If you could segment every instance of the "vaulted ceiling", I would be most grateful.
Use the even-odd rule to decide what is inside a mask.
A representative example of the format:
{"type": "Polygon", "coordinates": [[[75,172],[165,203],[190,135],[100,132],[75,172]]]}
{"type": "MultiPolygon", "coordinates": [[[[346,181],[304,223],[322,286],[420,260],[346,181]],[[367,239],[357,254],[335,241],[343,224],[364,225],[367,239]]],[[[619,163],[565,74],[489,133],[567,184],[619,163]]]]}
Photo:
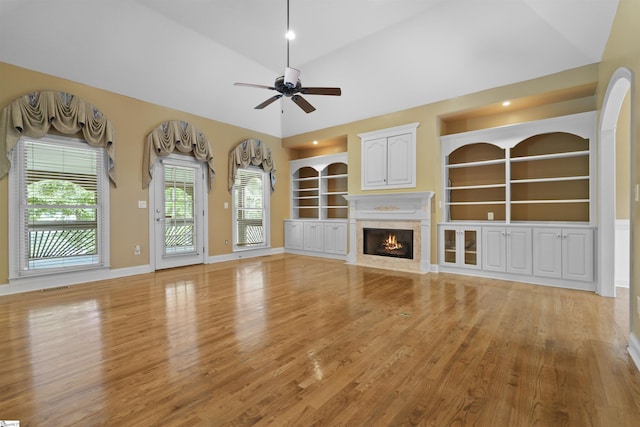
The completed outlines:
{"type": "Polygon", "coordinates": [[[233,86],[234,81],[270,85],[282,74],[286,63],[286,0],[0,0],[0,61],[31,69],[201,116],[277,136],[289,136],[551,74],[600,61],[618,5],[618,0],[290,0],[290,26],[298,35],[290,44],[290,65],[300,69],[303,86],[341,86],[342,97],[309,95],[305,97],[318,109],[307,115],[287,98],[258,111],[252,108],[276,93],[270,90],[233,86]]]}

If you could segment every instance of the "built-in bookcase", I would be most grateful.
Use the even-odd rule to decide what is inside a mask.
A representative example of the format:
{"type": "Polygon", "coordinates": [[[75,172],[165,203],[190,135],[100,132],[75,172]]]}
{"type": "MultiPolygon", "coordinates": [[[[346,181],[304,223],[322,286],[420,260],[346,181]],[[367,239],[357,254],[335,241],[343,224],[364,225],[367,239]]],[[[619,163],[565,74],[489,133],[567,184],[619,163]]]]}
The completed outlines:
{"type": "Polygon", "coordinates": [[[486,219],[490,211],[496,220],[504,220],[506,211],[505,150],[493,145],[485,143],[476,143],[463,146],[452,152],[449,156],[445,168],[448,178],[445,188],[447,198],[448,216],[460,220],[469,220],[486,219]]]}
{"type": "Polygon", "coordinates": [[[348,205],[346,200],[343,196],[348,194],[348,176],[347,153],[336,154],[295,160],[290,162],[291,174],[291,219],[298,219],[329,220],[334,219],[346,219],[348,215],[348,205]]]}
{"type": "Polygon", "coordinates": [[[591,112],[527,123],[445,136],[441,138],[443,145],[444,196],[443,217],[445,221],[482,221],[527,222],[550,221],[589,223],[594,222],[594,190],[592,180],[594,165],[593,154],[594,150],[595,114],[591,112]]]}

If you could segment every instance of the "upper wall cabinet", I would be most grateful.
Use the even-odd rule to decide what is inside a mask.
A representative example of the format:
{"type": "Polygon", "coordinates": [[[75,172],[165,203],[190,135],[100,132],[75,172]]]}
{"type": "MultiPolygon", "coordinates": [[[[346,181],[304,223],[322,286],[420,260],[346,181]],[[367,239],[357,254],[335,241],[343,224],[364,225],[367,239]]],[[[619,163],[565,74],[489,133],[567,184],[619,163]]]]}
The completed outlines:
{"type": "Polygon", "coordinates": [[[360,134],[362,159],[361,166],[362,173],[361,182],[361,190],[416,188],[416,132],[419,122],[406,125],[360,134]]]}
{"type": "Polygon", "coordinates": [[[443,158],[443,188],[444,192],[443,217],[445,221],[469,221],[494,220],[508,222],[526,222],[553,221],[587,223],[595,223],[594,182],[596,112],[588,112],[514,125],[450,135],[441,137],[443,158]]]}

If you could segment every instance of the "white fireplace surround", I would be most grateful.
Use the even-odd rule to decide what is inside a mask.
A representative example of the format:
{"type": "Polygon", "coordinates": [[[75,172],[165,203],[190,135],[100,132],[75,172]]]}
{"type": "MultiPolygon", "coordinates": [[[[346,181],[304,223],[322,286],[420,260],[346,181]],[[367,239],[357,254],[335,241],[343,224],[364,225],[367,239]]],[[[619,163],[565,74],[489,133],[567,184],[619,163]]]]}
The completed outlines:
{"type": "MultiPolygon", "coordinates": [[[[414,223],[419,231],[417,238],[414,232],[414,240],[420,239],[414,242],[414,257],[419,264],[418,271],[424,273],[431,271],[430,255],[431,239],[431,200],[434,194],[433,192],[407,192],[405,193],[361,194],[344,196],[349,204],[349,250],[347,256],[347,263],[354,264],[359,264],[362,259],[362,245],[357,245],[361,238],[363,225],[375,222],[381,222],[390,223],[384,227],[394,228],[393,222],[405,224],[414,223]]],[[[389,263],[379,265],[386,268],[396,268],[391,265],[397,265],[399,269],[404,269],[402,265],[403,260],[390,260],[389,263]]]]}

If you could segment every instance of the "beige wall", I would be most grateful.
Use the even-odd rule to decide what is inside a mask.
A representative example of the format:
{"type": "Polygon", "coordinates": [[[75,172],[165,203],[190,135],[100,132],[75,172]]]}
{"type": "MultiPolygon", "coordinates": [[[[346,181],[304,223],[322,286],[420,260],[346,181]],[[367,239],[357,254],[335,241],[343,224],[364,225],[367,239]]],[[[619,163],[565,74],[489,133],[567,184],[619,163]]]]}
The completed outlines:
{"type": "MultiPolygon", "coordinates": [[[[608,42],[606,46],[600,66],[600,78],[598,88],[598,107],[602,107],[603,99],[613,73],[621,67],[625,67],[632,71],[636,77],[640,72],[640,44],[636,42],[640,37],[640,27],[638,17],[640,17],[640,2],[636,0],[620,0],[619,6],[608,42]]],[[[640,227],[634,225],[632,237],[632,252],[635,256],[631,263],[632,273],[630,288],[632,331],[636,337],[640,337],[640,319],[637,314],[637,296],[640,296],[640,268],[634,267],[640,264],[636,261],[640,252],[640,227]]],[[[638,141],[638,135],[640,135],[640,108],[633,107],[630,117],[632,135],[631,142],[632,169],[630,173],[632,183],[640,183],[640,168],[636,167],[640,159],[640,145],[638,141]]],[[[631,205],[632,212],[631,217],[632,224],[640,224],[640,212],[637,201],[631,205]]],[[[640,101],[640,86],[635,81],[632,85],[631,105],[640,101]]]]}
{"type": "MultiPolygon", "coordinates": [[[[84,85],[17,67],[0,62],[0,108],[26,93],[42,90],[64,91],[76,95],[97,106],[114,125],[116,132],[116,161],[118,187],[110,189],[111,239],[111,265],[113,269],[149,265],[149,231],[148,210],[137,208],[137,200],[148,200],[148,191],[142,189],[142,158],[145,136],[162,122],[169,120],[185,120],[204,132],[212,144],[216,171],[213,187],[208,197],[209,219],[209,256],[231,254],[231,245],[225,246],[224,240],[232,240],[231,209],[224,209],[224,202],[232,203],[227,187],[228,152],[234,145],[248,138],[260,139],[270,147],[279,171],[277,185],[271,201],[271,239],[272,247],[283,247],[283,218],[288,217],[289,207],[288,152],[282,146],[279,138],[222,123],[152,104],[84,85]],[[135,245],[141,245],[142,255],[133,256],[135,245]]],[[[8,284],[8,213],[7,204],[8,178],[0,179],[0,284],[8,284]]]]}

